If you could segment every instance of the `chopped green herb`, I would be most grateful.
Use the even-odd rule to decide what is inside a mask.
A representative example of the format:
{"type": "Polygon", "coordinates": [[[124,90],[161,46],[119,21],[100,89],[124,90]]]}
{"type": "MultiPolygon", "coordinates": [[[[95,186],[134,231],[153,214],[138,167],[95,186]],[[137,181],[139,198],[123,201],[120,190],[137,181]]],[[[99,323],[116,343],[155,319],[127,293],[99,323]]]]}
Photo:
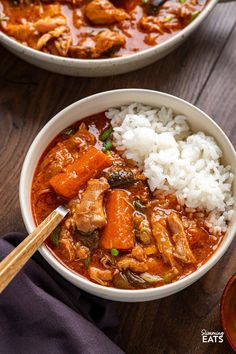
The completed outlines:
{"type": "Polygon", "coordinates": [[[112,141],[109,139],[107,139],[106,142],[105,141],[102,149],[104,153],[105,152],[112,149],[112,141]]]}
{"type": "Polygon", "coordinates": [[[99,138],[101,141],[106,141],[110,136],[112,132],[112,127],[109,127],[109,128],[102,132],[99,138]]]}
{"type": "Polygon", "coordinates": [[[191,21],[192,21],[201,13],[198,11],[194,11],[196,12],[191,13],[191,21]]]}
{"type": "Polygon", "coordinates": [[[134,201],[134,205],[135,209],[139,211],[139,212],[143,212],[143,209],[146,207],[140,202],[141,201],[137,199],[134,201]]]}
{"type": "Polygon", "coordinates": [[[171,21],[173,17],[172,16],[168,16],[164,18],[164,22],[170,22],[171,21]]]}
{"type": "Polygon", "coordinates": [[[186,0],[180,0],[181,3],[184,4],[186,3],[186,0]]]}
{"type": "Polygon", "coordinates": [[[73,135],[75,132],[76,131],[72,128],[66,128],[62,133],[62,135],[69,136],[73,135]]]}
{"type": "Polygon", "coordinates": [[[91,259],[92,258],[88,257],[84,260],[84,265],[87,269],[88,268],[90,263],[91,259]]]}
{"type": "Polygon", "coordinates": [[[54,246],[59,247],[59,238],[61,229],[60,225],[58,225],[51,234],[51,241],[54,246]]]}
{"type": "Polygon", "coordinates": [[[119,255],[119,251],[117,249],[113,248],[110,250],[111,255],[116,257],[117,256],[119,255]]]}

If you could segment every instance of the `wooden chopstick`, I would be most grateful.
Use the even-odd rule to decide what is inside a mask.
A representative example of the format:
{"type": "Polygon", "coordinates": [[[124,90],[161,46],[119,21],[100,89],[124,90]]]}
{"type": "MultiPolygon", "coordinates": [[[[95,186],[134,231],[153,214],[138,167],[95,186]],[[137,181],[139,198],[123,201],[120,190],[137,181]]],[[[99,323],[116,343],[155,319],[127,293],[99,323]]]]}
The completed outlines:
{"type": "Polygon", "coordinates": [[[62,206],[60,206],[52,212],[39,226],[18,245],[0,264],[0,294],[15,276],[20,270],[27,261],[36,251],[39,247],[56,227],[63,219],[67,214],[70,211],[62,206]]]}

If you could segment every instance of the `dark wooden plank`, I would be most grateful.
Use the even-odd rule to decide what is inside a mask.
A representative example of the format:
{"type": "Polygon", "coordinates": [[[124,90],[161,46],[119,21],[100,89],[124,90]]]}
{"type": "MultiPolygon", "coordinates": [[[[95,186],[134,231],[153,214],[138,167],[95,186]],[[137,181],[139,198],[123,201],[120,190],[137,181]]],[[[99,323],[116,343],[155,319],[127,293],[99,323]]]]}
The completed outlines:
{"type": "Polygon", "coordinates": [[[230,139],[233,145],[236,146],[236,70],[236,25],[234,28],[226,45],[208,81],[196,101],[196,105],[208,113],[222,128],[230,139]]]}
{"type": "MultiPolygon", "coordinates": [[[[69,104],[90,94],[111,89],[129,87],[140,87],[161,90],[181,97],[195,103],[215,118],[235,142],[235,89],[233,85],[236,81],[234,65],[236,38],[233,31],[236,21],[236,3],[218,5],[208,19],[190,39],[172,54],[157,63],[136,72],[116,77],[90,79],[65,77],[47,72],[32,66],[15,57],[0,47],[0,197],[0,234],[10,231],[25,231],[20,214],[17,189],[22,162],[29,145],[41,127],[56,113],[69,104]]],[[[226,281],[234,269],[232,246],[227,254],[214,269],[197,283],[180,293],[163,300],[137,304],[117,304],[121,319],[120,332],[123,338],[121,344],[127,353],[141,353],[145,352],[166,353],[229,353],[230,349],[225,342],[222,346],[202,344],[200,332],[203,327],[209,330],[219,330],[219,299],[226,281]]]]}

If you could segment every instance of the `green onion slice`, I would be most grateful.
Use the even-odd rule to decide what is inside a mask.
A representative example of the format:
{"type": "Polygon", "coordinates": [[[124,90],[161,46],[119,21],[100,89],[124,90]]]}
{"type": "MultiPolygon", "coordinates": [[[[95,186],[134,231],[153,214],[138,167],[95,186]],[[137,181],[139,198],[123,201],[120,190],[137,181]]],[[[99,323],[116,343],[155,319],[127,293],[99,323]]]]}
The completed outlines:
{"type": "Polygon", "coordinates": [[[59,240],[61,228],[59,224],[53,231],[51,234],[50,238],[52,243],[55,247],[59,247],[59,240]]]}
{"type": "Polygon", "coordinates": [[[102,132],[99,138],[101,141],[106,141],[110,136],[112,132],[112,127],[109,127],[109,128],[102,132]]]}
{"type": "Polygon", "coordinates": [[[107,139],[103,146],[103,152],[105,152],[109,150],[111,150],[113,145],[112,146],[112,141],[109,139],[107,139]]]}
{"type": "Polygon", "coordinates": [[[88,257],[84,260],[84,265],[87,269],[88,268],[90,263],[91,259],[92,258],[88,257]]]}

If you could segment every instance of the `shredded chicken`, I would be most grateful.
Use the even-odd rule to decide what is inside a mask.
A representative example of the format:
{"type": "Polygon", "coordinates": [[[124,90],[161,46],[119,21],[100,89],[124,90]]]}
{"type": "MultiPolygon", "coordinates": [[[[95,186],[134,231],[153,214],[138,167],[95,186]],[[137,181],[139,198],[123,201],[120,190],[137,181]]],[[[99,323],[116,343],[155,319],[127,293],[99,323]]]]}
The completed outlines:
{"type": "Polygon", "coordinates": [[[131,255],[139,261],[145,261],[147,259],[145,251],[142,246],[139,245],[135,246],[132,250],[131,255]]]}
{"type": "Polygon", "coordinates": [[[80,242],[77,242],[75,246],[76,248],[76,258],[82,260],[84,260],[88,258],[90,254],[90,252],[89,248],[80,244],[80,242]]]}
{"type": "Polygon", "coordinates": [[[93,37],[86,38],[81,41],[76,45],[71,45],[69,49],[69,56],[76,58],[94,58],[94,59],[102,57],[104,55],[111,55],[118,51],[121,47],[125,45],[126,41],[124,36],[116,32],[107,29],[98,33],[98,34],[93,37]]]}
{"type": "Polygon", "coordinates": [[[111,281],[112,279],[112,273],[110,270],[106,269],[107,270],[102,270],[98,268],[90,266],[88,272],[89,270],[89,275],[91,279],[92,279],[98,283],[102,285],[108,285],[108,281],[111,281]]]}
{"type": "Polygon", "coordinates": [[[167,229],[163,226],[159,220],[159,215],[156,215],[155,212],[152,215],[151,220],[153,235],[154,237],[159,251],[163,257],[172,267],[172,268],[177,269],[177,264],[174,258],[174,248],[169,237],[169,235],[167,229]]]}
{"type": "Polygon", "coordinates": [[[90,2],[89,3],[85,9],[85,13],[88,19],[93,23],[97,25],[110,25],[116,22],[122,21],[129,18],[129,15],[123,9],[119,9],[114,6],[110,1],[106,0],[94,0],[90,2]]]}
{"type": "Polygon", "coordinates": [[[145,272],[148,270],[148,266],[146,262],[142,261],[138,261],[137,259],[127,256],[123,256],[117,263],[117,265],[120,270],[124,270],[129,269],[134,272],[139,273],[145,272]]]}
{"type": "Polygon", "coordinates": [[[173,212],[168,217],[168,224],[172,233],[172,237],[174,242],[175,242],[175,249],[174,253],[175,257],[179,258],[182,262],[187,263],[192,263],[196,262],[196,260],[190,248],[184,228],[183,224],[181,220],[177,214],[173,212]]]}
{"type": "Polygon", "coordinates": [[[55,29],[45,34],[41,37],[37,43],[36,48],[36,49],[40,50],[47,45],[47,44],[51,39],[55,39],[55,40],[54,44],[58,52],[58,55],[65,56],[66,56],[69,49],[69,47],[71,43],[71,37],[68,33],[68,28],[65,26],[60,26],[55,29]]]}
{"type": "Polygon", "coordinates": [[[73,242],[73,238],[70,232],[66,227],[67,226],[63,225],[60,234],[60,248],[62,255],[66,260],[71,261],[75,259],[76,255],[76,249],[73,242]]]}
{"type": "Polygon", "coordinates": [[[95,44],[94,54],[94,58],[99,57],[104,53],[106,53],[111,50],[113,51],[117,51],[121,47],[125,45],[126,41],[124,36],[116,32],[115,32],[108,29],[106,30],[101,32],[97,34],[95,38],[96,46],[95,44]]]}
{"type": "Polygon", "coordinates": [[[14,37],[18,40],[22,42],[28,41],[31,45],[35,49],[44,51],[63,56],[67,55],[72,40],[69,28],[67,25],[67,21],[65,16],[61,12],[60,5],[57,4],[53,5],[45,5],[42,15],[39,10],[39,16],[42,17],[35,21],[29,21],[23,24],[9,24],[5,26],[5,30],[7,34],[14,37]]]}
{"type": "Polygon", "coordinates": [[[101,264],[105,267],[104,268],[110,269],[111,268],[115,268],[115,263],[112,257],[112,256],[105,254],[104,255],[100,260],[101,264]]]}
{"type": "Polygon", "coordinates": [[[72,211],[75,222],[78,230],[86,233],[90,233],[99,228],[103,227],[106,223],[106,219],[103,208],[103,198],[104,192],[110,187],[107,181],[103,176],[99,179],[92,179],[88,182],[87,187],[82,196],[81,202],[75,205],[72,211]]]}

